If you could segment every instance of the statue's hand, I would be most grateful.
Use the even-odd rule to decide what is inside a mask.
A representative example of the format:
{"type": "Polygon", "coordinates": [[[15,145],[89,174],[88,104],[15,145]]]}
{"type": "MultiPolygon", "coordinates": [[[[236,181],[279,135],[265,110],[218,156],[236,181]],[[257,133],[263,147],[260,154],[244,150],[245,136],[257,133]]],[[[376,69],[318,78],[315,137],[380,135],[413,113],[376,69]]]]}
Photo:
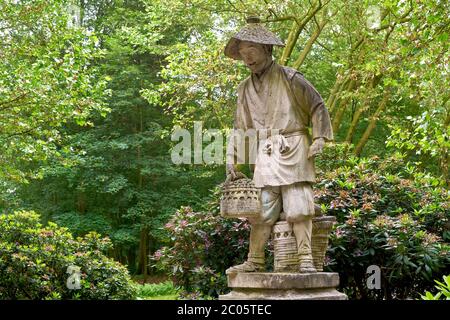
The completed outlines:
{"type": "Polygon", "coordinates": [[[317,138],[317,140],[316,138],[310,147],[309,146],[308,159],[322,153],[325,142],[324,138],[317,138]]]}
{"type": "Polygon", "coordinates": [[[246,174],[245,176],[242,172],[237,171],[234,165],[232,164],[227,164],[226,167],[227,172],[226,175],[226,183],[232,181],[237,180],[242,178],[246,178],[246,174]]]}

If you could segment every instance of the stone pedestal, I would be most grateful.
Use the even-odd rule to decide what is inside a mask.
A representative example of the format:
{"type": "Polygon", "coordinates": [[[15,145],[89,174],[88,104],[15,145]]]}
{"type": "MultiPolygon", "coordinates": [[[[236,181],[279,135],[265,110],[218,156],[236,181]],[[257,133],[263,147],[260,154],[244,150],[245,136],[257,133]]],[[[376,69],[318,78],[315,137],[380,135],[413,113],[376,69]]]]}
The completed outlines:
{"type": "Polygon", "coordinates": [[[228,294],[219,296],[219,300],[346,300],[348,296],[337,291],[336,288],[339,284],[339,277],[337,273],[320,272],[307,274],[297,273],[234,273],[228,275],[228,286],[233,290],[228,294]]]}

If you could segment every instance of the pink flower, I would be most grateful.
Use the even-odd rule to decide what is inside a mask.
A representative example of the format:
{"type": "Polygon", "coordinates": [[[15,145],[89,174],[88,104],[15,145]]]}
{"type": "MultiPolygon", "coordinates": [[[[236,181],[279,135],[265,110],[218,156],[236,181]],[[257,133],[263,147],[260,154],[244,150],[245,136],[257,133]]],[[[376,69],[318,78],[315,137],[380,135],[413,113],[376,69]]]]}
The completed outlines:
{"type": "Polygon", "coordinates": [[[160,250],[157,250],[154,254],[153,256],[155,260],[159,260],[162,256],[162,254],[160,250]]]}
{"type": "Polygon", "coordinates": [[[166,223],[165,226],[166,229],[173,230],[174,226],[174,224],[170,222],[168,223],[166,223]]]}
{"type": "Polygon", "coordinates": [[[356,222],[354,217],[350,217],[346,222],[346,224],[351,225],[349,226],[353,226],[355,223],[356,222]]]}
{"type": "Polygon", "coordinates": [[[183,219],[180,223],[180,224],[182,227],[186,227],[188,225],[188,221],[184,220],[183,219]]]}
{"type": "Polygon", "coordinates": [[[47,230],[42,230],[41,233],[42,236],[47,237],[52,237],[54,235],[53,231],[47,230]]]}
{"type": "Polygon", "coordinates": [[[336,238],[341,238],[343,236],[344,232],[340,229],[338,229],[340,228],[336,229],[335,234],[336,238]]]}

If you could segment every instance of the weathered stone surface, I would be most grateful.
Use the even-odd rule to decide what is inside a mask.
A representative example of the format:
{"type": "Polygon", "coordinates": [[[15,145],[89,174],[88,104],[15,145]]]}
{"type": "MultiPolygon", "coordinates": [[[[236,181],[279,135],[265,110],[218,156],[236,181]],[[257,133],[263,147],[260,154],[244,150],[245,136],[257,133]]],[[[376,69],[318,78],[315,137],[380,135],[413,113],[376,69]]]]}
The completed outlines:
{"type": "Polygon", "coordinates": [[[337,273],[328,273],[324,272],[322,273],[245,273],[236,273],[228,275],[228,286],[231,288],[252,288],[275,289],[299,289],[322,288],[336,288],[339,284],[339,277],[337,273]]]}
{"type": "Polygon", "coordinates": [[[253,290],[244,289],[234,290],[228,294],[219,296],[219,300],[347,300],[347,296],[345,294],[338,292],[336,289],[330,288],[323,289],[281,290],[271,290],[267,289],[253,290]]]}
{"type": "Polygon", "coordinates": [[[264,300],[268,299],[273,300],[285,299],[290,300],[346,300],[348,296],[337,291],[336,288],[339,284],[339,277],[337,273],[311,273],[307,274],[293,273],[236,273],[228,275],[228,286],[233,289],[229,294],[220,296],[219,300],[236,300],[240,299],[247,300],[264,300]]]}
{"type": "Polygon", "coordinates": [[[226,182],[222,188],[222,194],[220,202],[220,209],[221,215],[227,218],[254,218],[260,215],[261,208],[260,189],[256,188],[252,180],[247,178],[243,178],[238,180],[226,182]]]}

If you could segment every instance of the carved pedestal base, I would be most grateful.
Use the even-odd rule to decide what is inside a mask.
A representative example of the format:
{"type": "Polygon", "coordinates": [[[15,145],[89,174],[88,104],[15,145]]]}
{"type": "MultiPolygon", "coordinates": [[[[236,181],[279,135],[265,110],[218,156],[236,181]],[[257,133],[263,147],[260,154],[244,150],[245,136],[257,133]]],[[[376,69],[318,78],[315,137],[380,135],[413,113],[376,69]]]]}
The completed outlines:
{"type": "Polygon", "coordinates": [[[219,296],[219,300],[346,300],[348,296],[337,291],[336,288],[339,284],[339,275],[335,273],[320,272],[307,274],[295,273],[236,273],[228,275],[228,286],[233,290],[228,294],[219,296]]]}

